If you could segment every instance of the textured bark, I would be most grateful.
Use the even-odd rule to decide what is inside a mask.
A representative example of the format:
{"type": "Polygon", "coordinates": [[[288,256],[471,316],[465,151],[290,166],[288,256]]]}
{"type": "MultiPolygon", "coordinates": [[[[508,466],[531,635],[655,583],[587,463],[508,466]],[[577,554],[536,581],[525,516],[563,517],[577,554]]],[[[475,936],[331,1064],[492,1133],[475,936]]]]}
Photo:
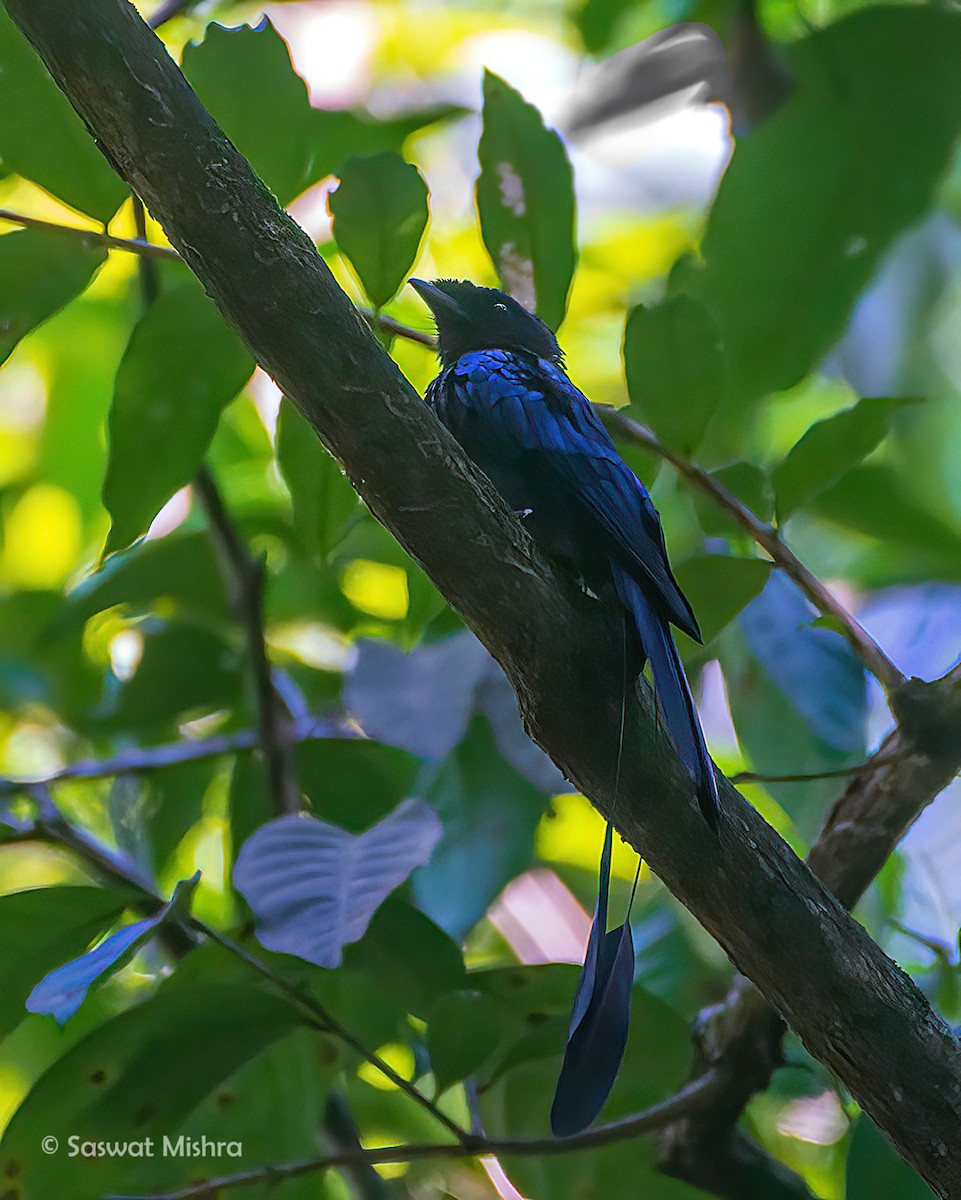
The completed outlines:
{"type": "Polygon", "coordinates": [[[690,782],[657,726],[645,687],[631,701],[620,795],[612,794],[621,681],[619,623],[538,555],[524,531],[409,387],[339,288],[304,233],[287,217],[200,105],[163,47],[124,0],[4,0],[115,167],[144,201],[261,363],[301,408],[375,513],[417,559],[504,667],[515,687],[531,734],[647,860],[816,1055],[835,1072],[920,1173],[945,1197],[961,1197],[961,1049],[919,991],[729,784],[722,784],[723,825],[716,840],[696,811],[690,782]]]}

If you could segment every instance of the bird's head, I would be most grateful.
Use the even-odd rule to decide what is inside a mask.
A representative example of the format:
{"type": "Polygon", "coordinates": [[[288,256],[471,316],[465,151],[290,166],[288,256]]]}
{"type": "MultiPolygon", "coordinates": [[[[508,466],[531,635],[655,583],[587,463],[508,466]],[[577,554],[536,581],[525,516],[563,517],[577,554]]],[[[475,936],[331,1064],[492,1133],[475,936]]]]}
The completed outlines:
{"type": "Polygon", "coordinates": [[[496,289],[477,286],[467,281],[453,280],[439,280],[431,283],[411,278],[411,284],[431,310],[436,324],[440,357],[446,366],[466,353],[486,349],[520,350],[555,363],[561,362],[562,353],[554,335],[546,324],[507,294],[496,289]]]}

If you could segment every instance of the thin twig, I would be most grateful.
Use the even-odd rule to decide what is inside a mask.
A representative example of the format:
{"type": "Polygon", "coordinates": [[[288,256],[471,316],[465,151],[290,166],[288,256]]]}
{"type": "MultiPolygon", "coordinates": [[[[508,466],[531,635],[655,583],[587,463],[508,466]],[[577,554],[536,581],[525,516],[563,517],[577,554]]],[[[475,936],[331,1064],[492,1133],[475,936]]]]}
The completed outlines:
{"type": "Polygon", "coordinates": [[[905,677],[856,619],[786,545],[774,527],[762,521],[708,472],[670,450],[652,431],[618,410],[599,408],[600,414],[609,427],[634,443],[651,451],[669,463],[687,481],[708,495],[732,516],[769,555],[777,567],[792,579],[819,612],[836,620],[862,663],[878,680],[890,698],[905,682],[905,677]]]}
{"type": "Polygon", "coordinates": [[[210,469],[204,464],[194,479],[194,488],[203,508],[231,602],[245,635],[249,664],[253,677],[259,734],[259,747],[265,763],[269,790],[275,810],[279,813],[297,812],[303,807],[294,769],[290,742],[285,729],[293,719],[274,682],[266,645],[263,615],[264,563],[253,559],[246,545],[235,530],[210,469]]]}
{"type": "Polygon", "coordinates": [[[845,778],[864,773],[871,773],[882,766],[897,762],[907,757],[907,753],[895,753],[886,755],[876,755],[872,758],[852,766],[819,772],[781,775],[743,771],[727,776],[732,784],[752,783],[800,783],[828,779],[845,778]]]}
{"type": "MultiPolygon", "coordinates": [[[[260,743],[260,734],[258,729],[244,729],[231,733],[197,740],[183,739],[177,742],[146,748],[133,748],[123,751],[112,758],[101,760],[89,759],[70,764],[44,777],[0,778],[0,796],[29,792],[39,787],[51,787],[68,780],[96,780],[120,775],[145,773],[186,763],[240,753],[257,748],[260,743]]],[[[304,742],[336,738],[352,739],[364,737],[362,731],[345,716],[327,717],[309,716],[286,728],[282,734],[287,745],[294,746],[304,742]]]]}
{"type": "MultiPolygon", "coordinates": [[[[171,929],[178,929],[193,942],[197,933],[219,945],[267,980],[301,1010],[309,1025],[335,1036],[373,1066],[397,1087],[428,1112],[462,1144],[472,1143],[471,1135],[441,1110],[410,1081],[397,1073],[386,1061],[365,1046],[331,1013],[311,995],[305,993],[235,941],[196,918],[191,917],[170,924],[171,929]]],[[[164,904],[151,882],[124,856],[109,849],[84,830],[79,829],[66,819],[44,789],[36,788],[33,794],[38,806],[38,815],[32,825],[16,837],[18,841],[34,840],[60,846],[74,854],[108,882],[132,888],[152,912],[164,904]]]]}
{"type": "Polygon", "coordinates": [[[179,260],[180,256],[175,249],[135,239],[124,239],[96,230],[87,230],[53,222],[0,208],[0,220],[23,227],[42,230],[73,238],[88,246],[102,245],[110,249],[120,250],[155,259],[179,260]]]}
{"type": "Polygon", "coordinates": [[[399,1145],[352,1151],[212,1178],[174,1191],[108,1197],[107,1200],[190,1200],[215,1194],[220,1189],[252,1183],[274,1183],[330,1168],[350,1166],[360,1163],[377,1164],[471,1157],[491,1154],[501,1156],[534,1156],[564,1154],[598,1147],[640,1136],[658,1129],[671,1122],[709,1107],[719,1086],[719,1078],[709,1073],[687,1084],[672,1096],[638,1113],[565,1139],[549,1137],[526,1139],[476,1138],[465,1144],[438,1143],[399,1145]]]}

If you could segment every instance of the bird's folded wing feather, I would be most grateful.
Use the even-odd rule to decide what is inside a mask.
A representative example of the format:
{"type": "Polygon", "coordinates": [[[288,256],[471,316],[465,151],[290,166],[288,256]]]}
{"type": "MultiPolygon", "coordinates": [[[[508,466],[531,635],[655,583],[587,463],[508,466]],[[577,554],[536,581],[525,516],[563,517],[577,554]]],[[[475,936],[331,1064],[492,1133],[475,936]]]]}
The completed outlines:
{"type": "Polygon", "coordinates": [[[469,412],[487,422],[489,435],[503,442],[507,455],[518,447],[537,456],[593,515],[623,556],[623,562],[664,609],[670,621],[695,638],[699,636],[696,620],[670,571],[659,517],[645,488],[621,458],[590,403],[557,366],[539,359],[536,363],[505,351],[491,350],[464,355],[441,380],[435,401],[447,410],[444,416],[456,431],[458,420],[469,412]],[[461,415],[450,410],[461,406],[461,415]]]}

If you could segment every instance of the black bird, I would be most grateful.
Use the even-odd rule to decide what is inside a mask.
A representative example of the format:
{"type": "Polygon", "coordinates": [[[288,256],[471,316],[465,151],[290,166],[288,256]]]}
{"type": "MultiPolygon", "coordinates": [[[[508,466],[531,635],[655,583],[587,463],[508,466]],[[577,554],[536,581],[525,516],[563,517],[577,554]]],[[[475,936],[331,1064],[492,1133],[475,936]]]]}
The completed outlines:
{"type": "Polygon", "coordinates": [[[566,377],[560,348],[550,328],[505,293],[463,281],[443,280],[433,283],[410,281],[431,309],[437,325],[441,371],[427,390],[428,403],[549,554],[571,565],[597,595],[613,587],[632,624],[642,665],[649,659],[666,727],[694,782],[701,811],[712,827],[718,822],[717,782],[689,687],[669,627],[673,624],[700,642],[696,619],[671,572],[659,517],[647,491],[623,460],[588,400],[566,377]]]}
{"type": "MultiPolygon", "coordinates": [[[[689,685],[670,631],[671,624],[700,641],[697,622],[670,569],[659,517],[646,489],[621,458],[587,398],[567,378],[557,338],[545,324],[504,292],[458,280],[412,281],[412,285],[429,306],[436,321],[441,370],[428,389],[426,399],[471,459],[485,472],[546,552],[572,568],[597,596],[613,592],[624,611],[632,661],[638,673],[649,660],[663,721],[694,783],[701,812],[713,829],[718,823],[718,788],[689,685]]],[[[623,1053],[633,958],[628,924],[606,932],[607,898],[611,837],[609,828],[602,861],[600,894],[584,971],[574,1007],[567,1053],[552,1117],[555,1132],[567,1135],[589,1124],[606,1099],[623,1053]]]]}

